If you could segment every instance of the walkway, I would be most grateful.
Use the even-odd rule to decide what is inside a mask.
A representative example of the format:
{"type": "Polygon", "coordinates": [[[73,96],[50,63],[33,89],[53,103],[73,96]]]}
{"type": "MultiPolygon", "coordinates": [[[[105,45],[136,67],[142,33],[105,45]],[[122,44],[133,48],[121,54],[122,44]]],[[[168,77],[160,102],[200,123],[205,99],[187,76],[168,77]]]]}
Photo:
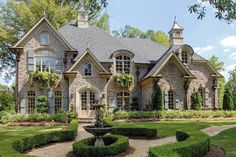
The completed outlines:
{"type": "MultiPolygon", "coordinates": [[[[177,141],[176,140],[175,136],[170,136],[172,137],[168,137],[159,139],[129,139],[130,144],[130,148],[126,152],[119,155],[113,157],[143,157],[147,156],[147,154],[149,147],[157,146],[169,143],[173,143],[177,141]]],[[[63,143],[58,143],[49,145],[45,147],[34,149],[27,154],[31,155],[34,155],[40,157],[73,157],[72,152],[72,146],[73,142],[65,142],[63,143]]],[[[203,129],[202,131],[210,136],[214,136],[225,130],[235,127],[236,127],[236,125],[225,125],[221,126],[213,126],[203,129]]],[[[80,124],[78,131],[78,135],[75,141],[80,140],[89,137],[93,136],[84,130],[82,125],[80,124]]]]}

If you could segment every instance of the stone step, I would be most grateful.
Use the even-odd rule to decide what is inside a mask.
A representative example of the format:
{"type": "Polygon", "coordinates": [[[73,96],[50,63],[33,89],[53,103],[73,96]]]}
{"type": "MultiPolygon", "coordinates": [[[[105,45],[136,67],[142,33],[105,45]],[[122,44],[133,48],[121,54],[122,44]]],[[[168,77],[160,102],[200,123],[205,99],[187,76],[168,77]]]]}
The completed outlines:
{"type": "Polygon", "coordinates": [[[95,118],[88,118],[80,117],[78,119],[80,124],[81,123],[94,123],[95,122],[95,118]]]}

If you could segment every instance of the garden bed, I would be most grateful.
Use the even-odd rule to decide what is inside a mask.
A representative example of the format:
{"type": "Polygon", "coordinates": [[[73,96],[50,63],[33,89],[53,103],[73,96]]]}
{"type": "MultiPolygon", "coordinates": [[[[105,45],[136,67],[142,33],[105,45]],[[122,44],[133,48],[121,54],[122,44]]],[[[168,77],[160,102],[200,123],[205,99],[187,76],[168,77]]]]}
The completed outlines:
{"type": "Polygon", "coordinates": [[[7,123],[4,125],[11,126],[68,126],[68,124],[60,122],[51,122],[43,121],[41,122],[17,122],[7,123]]]}

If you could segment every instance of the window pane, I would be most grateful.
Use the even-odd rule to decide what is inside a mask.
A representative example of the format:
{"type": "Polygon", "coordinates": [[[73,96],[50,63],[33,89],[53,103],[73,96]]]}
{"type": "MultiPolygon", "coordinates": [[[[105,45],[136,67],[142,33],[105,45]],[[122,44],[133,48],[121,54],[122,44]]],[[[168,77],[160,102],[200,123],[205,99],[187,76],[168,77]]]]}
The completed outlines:
{"type": "Polygon", "coordinates": [[[85,63],[84,66],[84,75],[87,76],[91,76],[92,74],[92,68],[90,63],[85,63]]]}
{"type": "Polygon", "coordinates": [[[27,101],[28,105],[27,103],[28,107],[28,114],[34,113],[36,108],[36,101],[35,103],[36,98],[35,95],[36,97],[35,91],[28,91],[27,96],[28,94],[28,100],[27,101]]]}
{"type": "Polygon", "coordinates": [[[41,37],[40,41],[41,39],[41,44],[44,45],[48,45],[49,43],[49,37],[48,32],[43,32],[41,33],[41,37]]]}
{"type": "Polygon", "coordinates": [[[92,92],[90,92],[90,110],[94,110],[95,108],[93,106],[95,103],[95,94],[92,92]]]}
{"type": "Polygon", "coordinates": [[[122,73],[122,61],[116,61],[116,73],[122,73]]]}
{"type": "Polygon", "coordinates": [[[83,92],[81,95],[81,110],[87,110],[87,92],[83,92]]]}
{"type": "Polygon", "coordinates": [[[168,94],[168,103],[169,109],[174,109],[174,95],[173,91],[169,91],[168,94]]]}

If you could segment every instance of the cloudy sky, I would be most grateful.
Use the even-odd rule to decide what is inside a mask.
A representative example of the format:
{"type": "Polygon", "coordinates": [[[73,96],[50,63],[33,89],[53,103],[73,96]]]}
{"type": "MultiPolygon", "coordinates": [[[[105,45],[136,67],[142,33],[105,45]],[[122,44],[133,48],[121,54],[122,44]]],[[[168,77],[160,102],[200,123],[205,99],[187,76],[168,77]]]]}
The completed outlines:
{"type": "MultiPolygon", "coordinates": [[[[185,43],[191,45],[195,50],[195,52],[199,54],[208,59],[213,55],[220,57],[220,60],[224,61],[225,65],[225,71],[221,73],[228,79],[228,71],[232,70],[236,65],[236,23],[227,24],[226,22],[218,20],[214,18],[214,9],[206,4],[208,11],[205,19],[201,20],[197,20],[197,16],[189,13],[187,9],[189,5],[193,4],[197,0],[108,0],[108,4],[107,11],[110,15],[110,19],[111,29],[115,29],[118,30],[128,24],[141,29],[141,30],[145,31],[149,29],[160,30],[164,31],[166,33],[169,31],[173,24],[174,16],[178,17],[177,18],[177,22],[184,28],[184,39],[185,43]]],[[[0,83],[3,82],[1,78],[0,79],[0,83]]],[[[0,0],[0,2],[4,0],[0,0]]]]}

